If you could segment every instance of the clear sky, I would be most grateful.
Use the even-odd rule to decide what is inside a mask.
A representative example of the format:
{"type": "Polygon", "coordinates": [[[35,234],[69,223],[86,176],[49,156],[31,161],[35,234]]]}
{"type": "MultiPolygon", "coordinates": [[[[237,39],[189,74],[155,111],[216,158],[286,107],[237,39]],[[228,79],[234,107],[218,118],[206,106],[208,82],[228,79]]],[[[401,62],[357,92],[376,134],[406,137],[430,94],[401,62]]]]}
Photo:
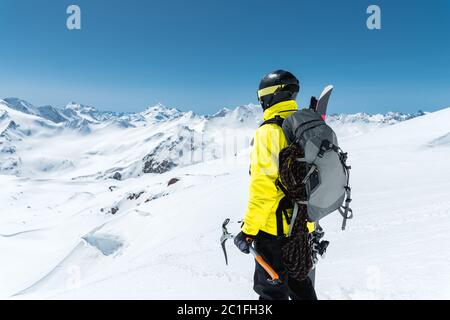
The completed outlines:
{"type": "Polygon", "coordinates": [[[450,0],[356,0],[346,1],[324,0],[265,1],[241,0],[154,0],[0,0],[0,97],[17,96],[38,105],[49,104],[60,107],[73,100],[105,110],[122,111],[138,111],[157,102],[200,113],[211,113],[222,107],[234,107],[241,104],[256,103],[256,90],[262,75],[275,69],[284,68],[298,76],[302,83],[300,105],[307,104],[311,95],[318,95],[325,84],[335,84],[335,92],[330,107],[332,112],[369,112],[433,110],[450,105],[450,0]],[[66,9],[71,3],[81,6],[82,30],[70,32],[66,27],[66,9]],[[374,31],[366,28],[367,8],[371,4],[380,5],[382,12],[382,29],[374,31]]]}

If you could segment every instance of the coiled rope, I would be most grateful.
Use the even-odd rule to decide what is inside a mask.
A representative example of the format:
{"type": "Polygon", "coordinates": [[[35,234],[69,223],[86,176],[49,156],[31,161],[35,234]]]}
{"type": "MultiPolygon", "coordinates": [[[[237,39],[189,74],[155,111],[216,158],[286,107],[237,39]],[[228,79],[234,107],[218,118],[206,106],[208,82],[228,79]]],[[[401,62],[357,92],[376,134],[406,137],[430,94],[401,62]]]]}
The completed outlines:
{"type": "Polygon", "coordinates": [[[280,152],[280,157],[279,161],[280,181],[284,187],[287,196],[297,203],[298,207],[298,212],[295,221],[291,221],[294,225],[292,235],[283,239],[281,251],[283,263],[290,277],[299,281],[306,279],[314,266],[312,250],[311,235],[308,230],[307,225],[308,218],[306,205],[301,203],[307,200],[307,195],[305,186],[302,182],[308,171],[307,163],[303,161],[299,161],[299,159],[304,159],[304,150],[295,143],[280,152]]]}

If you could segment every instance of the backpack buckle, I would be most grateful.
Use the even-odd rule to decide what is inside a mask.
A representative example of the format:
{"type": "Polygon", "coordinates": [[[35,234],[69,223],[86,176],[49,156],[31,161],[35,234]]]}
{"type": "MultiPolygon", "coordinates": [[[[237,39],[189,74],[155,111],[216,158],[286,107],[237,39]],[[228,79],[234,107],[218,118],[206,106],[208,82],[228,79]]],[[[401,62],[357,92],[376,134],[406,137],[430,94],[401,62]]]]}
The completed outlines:
{"type": "Polygon", "coordinates": [[[319,158],[323,158],[325,152],[333,148],[333,144],[327,140],[323,140],[321,144],[320,149],[318,155],[319,158]]]}

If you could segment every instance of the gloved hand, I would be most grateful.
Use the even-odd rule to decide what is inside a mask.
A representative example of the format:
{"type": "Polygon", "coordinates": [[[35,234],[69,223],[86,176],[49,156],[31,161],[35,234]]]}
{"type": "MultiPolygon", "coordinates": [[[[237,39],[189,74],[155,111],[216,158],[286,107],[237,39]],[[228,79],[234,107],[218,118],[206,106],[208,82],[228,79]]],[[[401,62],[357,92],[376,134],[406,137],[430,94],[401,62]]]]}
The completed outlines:
{"type": "Polygon", "coordinates": [[[250,247],[254,239],[254,236],[248,235],[243,232],[241,232],[235,237],[234,242],[234,243],[238,248],[239,250],[246,254],[249,254],[250,252],[250,247]]]}

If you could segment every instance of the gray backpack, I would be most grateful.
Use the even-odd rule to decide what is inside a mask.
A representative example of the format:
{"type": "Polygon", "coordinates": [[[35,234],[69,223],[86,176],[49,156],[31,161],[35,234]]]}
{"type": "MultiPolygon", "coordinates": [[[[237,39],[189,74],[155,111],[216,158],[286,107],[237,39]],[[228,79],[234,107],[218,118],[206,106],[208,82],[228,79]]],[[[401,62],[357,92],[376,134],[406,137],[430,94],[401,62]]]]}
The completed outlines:
{"type": "Polygon", "coordinates": [[[351,189],[349,185],[349,171],[351,167],[346,164],[347,156],[339,147],[335,132],[329,127],[318,113],[311,109],[303,109],[296,112],[285,119],[279,117],[269,120],[263,124],[274,123],[282,127],[289,146],[280,153],[279,165],[280,177],[276,184],[297,204],[306,204],[309,220],[316,222],[338,209],[343,218],[342,231],[346,226],[346,220],[353,218],[353,213],[349,206],[351,201],[351,189]]]}

